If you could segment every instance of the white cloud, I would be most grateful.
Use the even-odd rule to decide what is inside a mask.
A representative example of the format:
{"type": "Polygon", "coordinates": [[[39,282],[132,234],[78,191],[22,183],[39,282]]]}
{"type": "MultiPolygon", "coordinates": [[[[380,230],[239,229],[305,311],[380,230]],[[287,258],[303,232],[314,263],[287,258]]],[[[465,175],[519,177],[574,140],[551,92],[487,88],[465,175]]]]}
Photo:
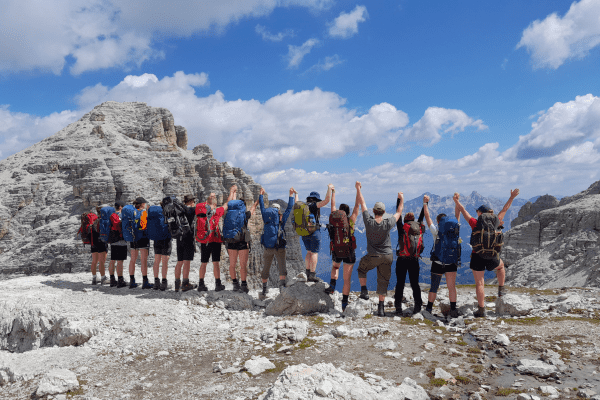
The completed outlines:
{"type": "Polygon", "coordinates": [[[479,131],[487,129],[487,126],[480,119],[474,120],[461,110],[436,107],[429,107],[425,112],[422,118],[411,127],[405,130],[403,137],[403,141],[418,142],[428,142],[433,145],[441,140],[442,134],[449,133],[453,134],[464,131],[467,128],[473,128],[479,131]]]}
{"type": "Polygon", "coordinates": [[[366,7],[357,5],[354,10],[349,13],[343,12],[330,24],[329,33],[330,37],[344,38],[348,38],[358,33],[358,23],[366,21],[368,15],[366,7]]]}
{"type": "Polygon", "coordinates": [[[324,60],[320,60],[319,62],[308,69],[305,73],[328,71],[336,66],[346,62],[340,58],[338,54],[336,54],[332,56],[327,56],[324,60]]]}
{"type": "Polygon", "coordinates": [[[535,68],[551,68],[556,69],[569,59],[585,57],[591,49],[600,44],[600,2],[596,0],[582,0],[578,2],[573,2],[568,12],[562,18],[555,13],[549,15],[542,21],[538,20],[534,21],[524,30],[517,48],[525,47],[532,56],[532,61],[535,68]]]}
{"type": "Polygon", "coordinates": [[[138,65],[151,58],[164,56],[154,41],[163,37],[188,37],[197,32],[222,32],[228,25],[246,18],[259,18],[271,14],[276,7],[300,6],[318,11],[329,7],[334,0],[210,0],[203,1],[185,0],[170,3],[160,0],[149,0],[144,2],[124,0],[47,0],[28,5],[16,0],[4,0],[0,14],[0,72],[13,72],[38,70],[61,74],[70,56],[75,60],[70,73],[78,74],[88,71],[119,66],[138,65]]]}
{"type": "Polygon", "coordinates": [[[305,42],[300,46],[288,45],[288,53],[286,57],[288,62],[288,68],[298,68],[304,57],[309,54],[313,47],[319,44],[319,40],[315,38],[311,38],[305,42]]]}
{"type": "Polygon", "coordinates": [[[290,29],[274,34],[268,31],[266,27],[259,24],[256,24],[255,30],[257,34],[261,35],[262,39],[266,41],[281,42],[284,38],[289,37],[294,37],[295,35],[294,31],[290,29]]]}

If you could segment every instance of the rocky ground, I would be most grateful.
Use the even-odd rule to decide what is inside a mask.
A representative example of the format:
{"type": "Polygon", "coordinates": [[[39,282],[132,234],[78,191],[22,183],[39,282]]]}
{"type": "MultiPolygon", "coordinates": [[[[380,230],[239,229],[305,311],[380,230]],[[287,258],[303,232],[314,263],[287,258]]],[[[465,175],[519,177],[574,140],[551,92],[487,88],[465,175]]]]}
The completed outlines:
{"type": "MultiPolygon", "coordinates": [[[[0,397],[10,399],[40,398],[121,399],[297,399],[320,398],[353,399],[424,399],[431,398],[478,399],[597,398],[600,391],[600,317],[600,290],[580,288],[536,290],[510,287],[504,301],[496,302],[496,287],[486,287],[488,318],[473,319],[474,286],[459,287],[460,318],[447,321],[442,312],[447,310],[447,291],[442,289],[433,315],[411,314],[412,298],[407,297],[405,316],[394,316],[391,297],[387,299],[387,318],[371,316],[376,302],[358,300],[355,293],[351,295],[352,305],[341,315],[339,292],[332,299],[320,294],[325,286],[292,279],[286,295],[278,299],[278,289],[270,289],[268,298],[260,301],[255,290],[248,295],[229,291],[204,293],[144,290],[90,285],[90,274],[77,273],[19,278],[0,282],[0,397]],[[301,309],[311,315],[281,315],[301,309]]],[[[215,283],[207,280],[210,289],[215,283]]]]}

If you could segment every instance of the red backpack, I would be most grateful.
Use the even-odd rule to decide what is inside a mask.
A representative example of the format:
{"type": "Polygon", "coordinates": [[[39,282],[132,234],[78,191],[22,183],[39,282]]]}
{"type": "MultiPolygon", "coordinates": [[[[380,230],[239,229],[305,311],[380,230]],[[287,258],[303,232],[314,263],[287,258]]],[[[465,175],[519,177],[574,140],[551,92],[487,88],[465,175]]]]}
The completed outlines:
{"type": "Polygon", "coordinates": [[[195,231],[196,241],[203,243],[208,243],[209,240],[214,241],[221,242],[222,235],[220,230],[218,218],[215,220],[214,216],[216,212],[206,203],[197,203],[195,212],[197,217],[196,224],[196,233],[195,231]]]}
{"type": "Polygon", "coordinates": [[[84,245],[87,244],[94,245],[93,240],[92,229],[97,231],[98,227],[98,215],[93,212],[84,212],[81,216],[81,225],[78,233],[80,236],[84,245]]]}
{"type": "Polygon", "coordinates": [[[397,252],[397,256],[402,257],[419,257],[424,250],[423,235],[425,231],[425,226],[414,220],[405,223],[402,228],[398,233],[399,243],[397,252]]]}
{"type": "Polygon", "coordinates": [[[354,231],[350,225],[348,217],[343,210],[337,210],[332,212],[329,218],[329,223],[327,226],[330,238],[330,252],[338,258],[344,258],[348,257],[352,254],[352,250],[356,248],[356,240],[354,235],[354,231]]]}

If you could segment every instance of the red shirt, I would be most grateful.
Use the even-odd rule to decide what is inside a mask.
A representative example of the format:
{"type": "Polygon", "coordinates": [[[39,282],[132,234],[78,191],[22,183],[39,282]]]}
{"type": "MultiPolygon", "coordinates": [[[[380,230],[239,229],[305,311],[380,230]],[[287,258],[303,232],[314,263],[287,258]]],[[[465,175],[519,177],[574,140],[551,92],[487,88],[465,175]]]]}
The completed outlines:
{"type": "Polygon", "coordinates": [[[477,219],[472,217],[469,221],[469,224],[472,229],[474,229],[475,228],[477,223],[477,219]]]}

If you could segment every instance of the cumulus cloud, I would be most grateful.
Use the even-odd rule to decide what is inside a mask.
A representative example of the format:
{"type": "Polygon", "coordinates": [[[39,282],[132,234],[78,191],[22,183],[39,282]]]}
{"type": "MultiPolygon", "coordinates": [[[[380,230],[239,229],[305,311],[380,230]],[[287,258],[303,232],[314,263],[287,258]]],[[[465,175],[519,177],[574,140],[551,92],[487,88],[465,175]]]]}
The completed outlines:
{"type": "Polygon", "coordinates": [[[517,45],[517,48],[525,47],[531,55],[534,68],[550,68],[557,69],[568,59],[585,57],[589,51],[600,44],[600,2],[593,0],[582,0],[578,2],[573,2],[568,12],[562,17],[554,13],[549,15],[542,21],[538,20],[534,21],[524,30],[520,41],[517,45]]]}
{"type": "Polygon", "coordinates": [[[313,47],[314,47],[321,42],[315,38],[311,38],[305,42],[300,46],[288,45],[288,53],[286,57],[288,62],[288,68],[298,68],[304,57],[309,54],[313,47]]]}
{"type": "Polygon", "coordinates": [[[319,62],[308,69],[305,73],[317,72],[328,71],[336,66],[346,62],[340,58],[338,54],[331,56],[327,56],[324,60],[320,60],[319,62]]]}
{"type": "Polygon", "coordinates": [[[174,2],[167,2],[160,0],[137,1],[123,0],[47,0],[28,7],[18,0],[2,1],[2,11],[0,15],[0,72],[13,72],[39,70],[61,74],[70,56],[75,60],[70,73],[78,74],[88,71],[119,66],[139,65],[150,58],[162,57],[164,53],[155,45],[155,39],[165,37],[188,37],[197,32],[222,32],[228,25],[246,18],[258,18],[271,14],[276,7],[300,6],[316,11],[330,7],[333,0],[209,0],[205,1],[185,0],[174,2]]]}
{"type": "Polygon", "coordinates": [[[455,109],[448,109],[437,107],[429,107],[425,112],[422,118],[411,127],[405,130],[403,136],[404,141],[428,142],[430,144],[434,144],[440,141],[443,134],[454,134],[463,131],[468,128],[473,128],[479,131],[489,128],[479,119],[475,120],[467,115],[464,111],[455,109]]]}
{"type": "Polygon", "coordinates": [[[256,24],[255,30],[257,34],[261,35],[262,39],[266,41],[281,42],[284,38],[289,37],[294,37],[295,35],[294,31],[290,29],[274,34],[268,31],[266,27],[259,24],[256,24]]]}
{"type": "Polygon", "coordinates": [[[331,37],[342,38],[348,38],[358,33],[358,24],[367,20],[368,15],[366,7],[364,6],[357,5],[354,10],[349,13],[343,12],[330,23],[329,34],[331,37]]]}

